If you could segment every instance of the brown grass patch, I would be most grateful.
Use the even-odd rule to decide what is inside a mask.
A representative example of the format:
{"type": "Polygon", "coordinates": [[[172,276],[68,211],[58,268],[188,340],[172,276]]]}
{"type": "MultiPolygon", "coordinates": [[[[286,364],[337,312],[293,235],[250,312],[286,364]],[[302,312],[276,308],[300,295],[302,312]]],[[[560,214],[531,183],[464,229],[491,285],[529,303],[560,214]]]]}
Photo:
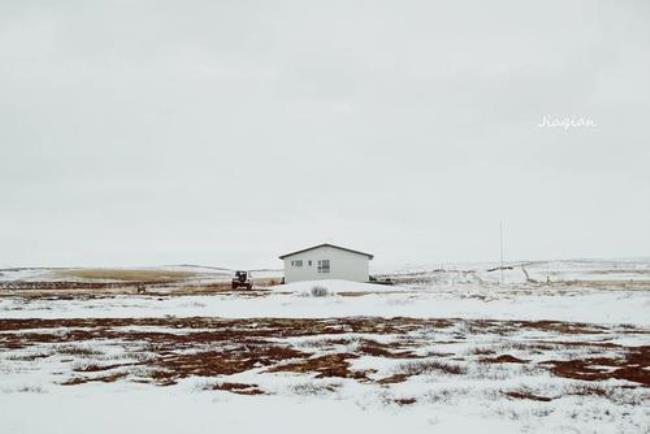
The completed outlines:
{"type": "Polygon", "coordinates": [[[398,405],[403,406],[415,404],[418,401],[414,398],[403,398],[401,399],[394,399],[396,400],[392,401],[398,405]]]}
{"type": "Polygon", "coordinates": [[[527,391],[511,391],[503,393],[508,397],[516,399],[523,399],[544,402],[550,402],[553,398],[535,395],[527,391]]]}
{"type": "Polygon", "coordinates": [[[354,378],[359,380],[363,380],[367,379],[365,371],[350,371],[350,363],[347,359],[360,357],[355,354],[345,353],[339,353],[337,354],[330,354],[305,360],[299,362],[282,365],[272,368],[267,372],[286,372],[309,373],[315,373],[317,378],[335,377],[346,378],[354,378]]]}
{"type": "Polygon", "coordinates": [[[60,269],[54,271],[58,276],[65,277],[86,279],[109,280],[135,281],[142,282],[152,281],[167,282],[180,280],[195,277],[198,273],[187,271],[157,270],[139,269],[127,269],[95,268],[79,268],[77,269],[60,269]]]}
{"type": "Polygon", "coordinates": [[[91,378],[87,377],[74,377],[60,384],[63,385],[77,385],[86,383],[91,382],[96,382],[111,383],[116,381],[127,376],[127,373],[116,373],[105,376],[91,378]]]}
{"type": "Polygon", "coordinates": [[[421,356],[416,355],[410,350],[393,352],[394,349],[400,350],[402,349],[400,344],[396,342],[385,344],[373,340],[363,339],[358,347],[357,351],[370,356],[389,358],[420,358],[421,356]]]}
{"type": "Polygon", "coordinates": [[[88,359],[89,364],[74,363],[76,374],[102,373],[119,367],[121,372],[92,379],[81,376],[72,378],[65,384],[79,384],[91,381],[114,381],[130,374],[136,381],[148,381],[160,385],[169,385],[189,376],[218,377],[254,370],[265,372],[292,372],[312,375],[318,378],[351,378],[361,382],[372,382],[370,370],[353,370],[351,361],[363,355],[386,359],[405,359],[404,363],[375,383],[386,385],[403,382],[416,375],[467,375],[465,364],[470,362],[486,375],[507,376],[530,372],[539,374],[544,368],[556,376],[588,381],[623,379],[645,388],[650,386],[650,346],[626,347],[602,340],[621,336],[618,328],[607,329],[591,325],[572,323],[481,320],[356,317],[313,319],[278,318],[229,319],[197,317],[189,318],[158,318],[40,319],[0,319],[0,349],[27,348],[31,351],[7,353],[6,360],[35,360],[48,356],[39,345],[47,343],[47,354],[71,356],[65,362],[79,362],[88,359]],[[455,336],[473,339],[473,334],[503,336],[531,328],[550,329],[548,341],[522,341],[517,338],[486,336],[486,346],[474,348],[467,363],[461,358],[468,353],[431,353],[423,357],[415,351],[437,344],[442,348],[453,341],[443,339],[455,336]],[[560,350],[564,359],[535,363],[506,353],[516,349],[518,356],[560,350]],[[568,330],[571,335],[598,332],[592,341],[552,341],[558,330],[568,330]],[[115,360],[95,349],[105,345],[117,345],[126,351],[115,360]],[[340,345],[346,345],[349,351],[331,354],[340,345]],[[495,366],[509,363],[522,364],[521,368],[495,366]],[[390,341],[384,342],[383,336],[390,335],[390,341]],[[130,369],[136,365],[145,369],[130,369]]]}
{"type": "Polygon", "coordinates": [[[489,358],[483,358],[479,359],[479,362],[484,363],[518,363],[520,364],[529,362],[529,360],[523,360],[508,354],[504,354],[497,357],[489,358]]]}
{"type": "Polygon", "coordinates": [[[357,355],[349,353],[338,353],[312,358],[298,362],[277,366],[268,370],[268,372],[284,372],[307,373],[315,373],[317,378],[335,377],[346,378],[352,378],[360,380],[367,380],[366,371],[350,371],[350,364],[347,359],[359,357],[357,355]]]}
{"type": "Polygon", "coordinates": [[[584,323],[565,322],[557,321],[550,321],[519,321],[517,323],[524,327],[556,333],[563,334],[600,334],[607,330],[607,327],[584,323]]]}
{"type": "Polygon", "coordinates": [[[160,382],[167,383],[174,382],[179,379],[192,376],[211,377],[222,375],[231,375],[243,372],[261,366],[269,366],[280,361],[297,358],[306,357],[305,353],[286,347],[279,347],[260,345],[247,345],[228,351],[206,351],[187,354],[173,354],[165,355],[148,363],[157,368],[154,378],[160,382]]]}
{"type": "Polygon", "coordinates": [[[228,382],[224,382],[222,383],[218,383],[206,389],[211,390],[218,390],[227,391],[238,394],[243,395],[256,395],[265,394],[265,392],[259,389],[257,385],[255,384],[234,383],[228,382]]]}
{"type": "Polygon", "coordinates": [[[143,363],[125,363],[123,364],[116,364],[102,365],[92,364],[77,368],[73,371],[78,372],[97,372],[109,370],[117,368],[131,366],[140,365],[143,363]]]}
{"type": "Polygon", "coordinates": [[[398,383],[406,381],[409,377],[409,375],[407,374],[401,373],[403,374],[395,374],[391,376],[378,380],[377,383],[382,385],[398,383]]]}
{"type": "Polygon", "coordinates": [[[601,357],[597,358],[590,358],[562,361],[553,360],[542,362],[546,365],[551,365],[550,371],[558,376],[589,381],[602,381],[610,379],[614,379],[625,380],[641,384],[650,388],[650,368],[650,346],[643,346],[629,349],[625,356],[617,359],[601,357]],[[603,370],[601,367],[609,368],[603,370]]]}

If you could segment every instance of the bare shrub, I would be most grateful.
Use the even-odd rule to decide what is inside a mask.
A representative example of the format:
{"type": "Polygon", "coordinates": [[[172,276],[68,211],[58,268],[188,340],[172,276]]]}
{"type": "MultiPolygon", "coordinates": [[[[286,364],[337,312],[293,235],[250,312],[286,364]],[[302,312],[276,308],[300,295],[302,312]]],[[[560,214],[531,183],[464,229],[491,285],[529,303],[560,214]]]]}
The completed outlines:
{"type": "Polygon", "coordinates": [[[310,396],[323,395],[323,394],[335,392],[341,385],[340,383],[317,384],[311,382],[307,383],[297,384],[291,387],[291,390],[296,394],[304,396],[310,396]]]}
{"type": "Polygon", "coordinates": [[[645,387],[629,386],[625,388],[619,388],[610,386],[595,384],[578,384],[567,387],[564,391],[565,395],[585,396],[598,397],[607,399],[617,404],[622,405],[636,406],[643,405],[650,401],[650,394],[645,387]]]}
{"type": "Polygon", "coordinates": [[[650,403],[650,394],[645,387],[639,387],[632,389],[624,389],[612,390],[608,396],[610,400],[620,405],[637,406],[646,406],[649,401],[650,403]]]}
{"type": "Polygon", "coordinates": [[[45,388],[44,390],[42,386],[24,386],[18,389],[17,388],[17,392],[24,393],[46,393],[45,388]]]}
{"type": "Polygon", "coordinates": [[[37,359],[50,357],[52,355],[47,353],[41,352],[36,352],[38,353],[23,354],[15,355],[11,355],[6,358],[7,360],[16,361],[33,361],[37,359]]]}
{"type": "Polygon", "coordinates": [[[73,345],[62,346],[56,349],[59,354],[68,355],[82,357],[93,357],[102,355],[102,352],[86,347],[79,346],[73,345]]]}
{"type": "Polygon", "coordinates": [[[495,350],[485,347],[474,347],[470,352],[471,354],[480,355],[488,355],[495,354],[495,350]]]}
{"type": "Polygon", "coordinates": [[[316,285],[310,289],[311,296],[316,297],[324,297],[329,295],[329,292],[326,286],[316,285]]]}
{"type": "Polygon", "coordinates": [[[555,409],[551,407],[535,408],[535,407],[531,409],[531,414],[539,418],[543,417],[547,417],[554,413],[555,409]]]}
{"type": "Polygon", "coordinates": [[[404,374],[410,376],[435,373],[436,372],[441,372],[449,374],[458,375],[466,373],[466,369],[457,365],[440,362],[433,360],[426,360],[422,361],[415,361],[406,363],[398,366],[396,370],[398,374],[404,374]]]}
{"type": "Polygon", "coordinates": [[[448,404],[453,401],[469,394],[469,389],[463,388],[452,388],[448,389],[445,389],[428,391],[423,397],[425,401],[432,403],[444,403],[448,404]]]}
{"type": "Polygon", "coordinates": [[[582,384],[580,385],[574,385],[568,389],[565,393],[569,395],[591,396],[608,397],[611,393],[611,389],[599,385],[587,384],[582,384]]]}
{"type": "Polygon", "coordinates": [[[473,366],[470,373],[470,377],[485,380],[503,380],[511,378],[519,373],[514,369],[504,365],[484,364],[480,363],[473,366]]]}

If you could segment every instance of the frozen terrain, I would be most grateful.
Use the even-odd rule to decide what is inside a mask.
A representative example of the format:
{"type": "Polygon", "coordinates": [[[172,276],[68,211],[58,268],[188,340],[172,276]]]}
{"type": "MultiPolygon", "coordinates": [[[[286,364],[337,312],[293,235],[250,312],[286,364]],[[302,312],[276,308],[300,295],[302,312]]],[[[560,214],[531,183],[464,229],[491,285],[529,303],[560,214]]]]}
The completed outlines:
{"type": "Polygon", "coordinates": [[[394,285],[362,284],[335,280],[277,285],[280,275],[272,270],[259,273],[260,283],[254,291],[232,291],[222,284],[230,278],[228,270],[182,266],[141,270],[29,269],[0,270],[0,402],[0,433],[159,432],[262,432],[270,429],[290,432],[372,431],[377,432],[584,432],[605,433],[650,432],[650,260],[623,261],[563,261],[509,264],[505,271],[486,263],[431,267],[411,266],[382,271],[377,277],[394,285]],[[147,286],[144,294],[136,294],[134,284],[147,286]]]}

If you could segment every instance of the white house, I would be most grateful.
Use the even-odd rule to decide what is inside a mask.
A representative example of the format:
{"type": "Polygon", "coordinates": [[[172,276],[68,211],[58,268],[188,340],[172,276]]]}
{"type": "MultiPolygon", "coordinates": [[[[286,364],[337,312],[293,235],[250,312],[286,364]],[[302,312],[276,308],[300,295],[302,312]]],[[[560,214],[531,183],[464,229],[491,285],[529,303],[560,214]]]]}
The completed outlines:
{"type": "Polygon", "coordinates": [[[366,283],[369,279],[369,260],[373,259],[373,255],[366,253],[330,244],[325,243],[280,256],[279,258],[284,261],[284,274],[286,283],[309,280],[332,279],[341,279],[366,283]]]}

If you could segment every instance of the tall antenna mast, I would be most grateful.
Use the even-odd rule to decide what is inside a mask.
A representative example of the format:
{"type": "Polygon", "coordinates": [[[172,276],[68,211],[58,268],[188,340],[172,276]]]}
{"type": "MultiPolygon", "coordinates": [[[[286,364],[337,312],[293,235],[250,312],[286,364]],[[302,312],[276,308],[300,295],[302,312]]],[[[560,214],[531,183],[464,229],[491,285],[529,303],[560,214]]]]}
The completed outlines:
{"type": "Polygon", "coordinates": [[[500,222],[499,226],[500,234],[500,280],[501,285],[503,285],[504,279],[504,269],[503,248],[503,225],[501,221],[500,222]]]}

